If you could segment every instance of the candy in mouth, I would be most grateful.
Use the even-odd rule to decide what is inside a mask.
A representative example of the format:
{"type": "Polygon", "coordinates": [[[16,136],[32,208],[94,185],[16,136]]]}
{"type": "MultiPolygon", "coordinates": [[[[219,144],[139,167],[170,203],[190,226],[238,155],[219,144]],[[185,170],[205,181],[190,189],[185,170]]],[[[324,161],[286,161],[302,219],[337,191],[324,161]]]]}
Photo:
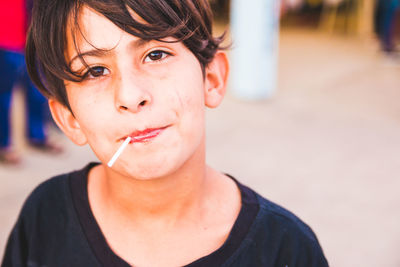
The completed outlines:
{"type": "Polygon", "coordinates": [[[111,168],[115,162],[121,154],[126,147],[130,142],[132,137],[128,136],[123,143],[116,152],[108,163],[107,165],[111,168]]]}

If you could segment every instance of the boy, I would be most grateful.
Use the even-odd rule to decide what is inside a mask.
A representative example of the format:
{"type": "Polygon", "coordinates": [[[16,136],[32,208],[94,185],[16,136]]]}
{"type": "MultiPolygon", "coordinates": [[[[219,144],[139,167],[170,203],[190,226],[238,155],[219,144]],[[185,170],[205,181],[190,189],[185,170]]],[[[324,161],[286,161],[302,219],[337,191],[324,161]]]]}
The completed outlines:
{"type": "Polygon", "coordinates": [[[207,0],[123,0],[98,1],[94,0],[36,0],[27,45],[27,63],[32,78],[49,100],[50,109],[57,124],[73,142],[79,145],[89,144],[101,162],[90,164],[81,170],[53,178],[39,186],[29,197],[11,234],[2,266],[248,266],[328,266],[323,253],[312,230],[291,213],[268,201],[235,180],[208,167],[205,162],[204,106],[213,108],[218,106],[224,95],[229,66],[226,54],[218,48],[223,38],[213,38],[211,31],[211,14],[207,0]],[[111,166],[106,165],[117,151],[123,151],[111,166]]]}

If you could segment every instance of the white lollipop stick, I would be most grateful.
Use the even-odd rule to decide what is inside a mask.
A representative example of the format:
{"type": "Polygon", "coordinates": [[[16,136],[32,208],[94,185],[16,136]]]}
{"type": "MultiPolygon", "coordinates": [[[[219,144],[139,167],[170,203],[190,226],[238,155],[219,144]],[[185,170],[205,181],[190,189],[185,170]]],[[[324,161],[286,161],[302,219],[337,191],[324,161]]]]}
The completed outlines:
{"type": "Polygon", "coordinates": [[[131,141],[131,137],[129,136],[128,136],[120,147],[116,152],[108,163],[107,165],[110,167],[112,167],[115,162],[118,158],[129,143],[131,141]]]}

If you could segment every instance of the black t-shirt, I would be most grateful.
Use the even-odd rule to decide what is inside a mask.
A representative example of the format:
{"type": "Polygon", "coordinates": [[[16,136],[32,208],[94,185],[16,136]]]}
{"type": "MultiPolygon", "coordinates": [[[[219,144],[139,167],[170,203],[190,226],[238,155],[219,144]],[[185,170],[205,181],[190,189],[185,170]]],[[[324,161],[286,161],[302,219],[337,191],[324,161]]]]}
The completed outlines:
{"type": "MultiPolygon", "coordinates": [[[[89,170],[97,164],[91,163],[81,170],[58,176],[48,180],[37,187],[27,199],[9,238],[3,260],[2,267],[26,266],[33,267],[72,267],[107,266],[114,267],[131,266],[115,254],[108,245],[90,209],[87,190],[87,179],[89,170]]],[[[265,199],[247,187],[234,180],[240,189],[242,202],[241,210],[225,243],[217,250],[212,253],[194,261],[187,266],[193,267],[202,266],[266,266],[289,267],[301,266],[308,267],[322,267],[328,265],[315,235],[310,228],[294,215],[283,208],[265,199]]]]}

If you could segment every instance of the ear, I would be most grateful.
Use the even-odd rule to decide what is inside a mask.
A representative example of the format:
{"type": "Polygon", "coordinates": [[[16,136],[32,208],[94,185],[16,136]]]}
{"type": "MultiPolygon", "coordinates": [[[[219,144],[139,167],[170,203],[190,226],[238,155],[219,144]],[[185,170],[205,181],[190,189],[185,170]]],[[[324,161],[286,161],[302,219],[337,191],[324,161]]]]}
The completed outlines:
{"type": "Polygon", "coordinates": [[[82,131],[78,122],[73,115],[69,109],[55,99],[49,99],[49,107],[53,118],[56,123],[61,130],[68,136],[70,140],[76,144],[81,146],[86,144],[87,140],[85,135],[82,131]]]}
{"type": "Polygon", "coordinates": [[[227,54],[223,51],[218,50],[215,55],[213,59],[206,68],[205,73],[205,102],[206,106],[210,108],[214,108],[218,106],[222,101],[226,91],[227,82],[229,71],[229,63],[228,59],[227,54]]]}

